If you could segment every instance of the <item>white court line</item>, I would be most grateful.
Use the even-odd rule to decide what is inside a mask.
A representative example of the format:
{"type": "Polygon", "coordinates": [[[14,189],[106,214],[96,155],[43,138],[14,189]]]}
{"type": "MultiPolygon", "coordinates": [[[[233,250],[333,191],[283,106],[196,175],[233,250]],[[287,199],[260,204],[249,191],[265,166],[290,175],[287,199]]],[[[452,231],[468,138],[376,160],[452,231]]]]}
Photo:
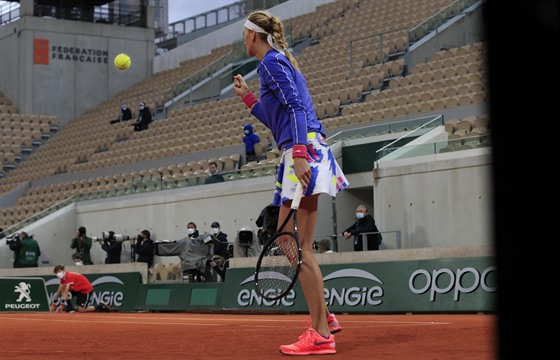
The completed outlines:
{"type": "MultiPolygon", "coordinates": [[[[224,326],[223,322],[241,322],[252,323],[249,325],[240,324],[237,326],[250,326],[254,327],[256,323],[271,323],[271,325],[259,325],[259,327],[271,327],[278,326],[278,322],[289,323],[302,323],[307,317],[303,314],[301,319],[296,318],[284,319],[277,318],[285,315],[250,315],[246,317],[242,317],[242,315],[234,315],[236,318],[210,317],[190,317],[184,314],[174,317],[170,314],[166,314],[158,319],[158,313],[153,316],[136,316],[132,313],[128,313],[124,316],[103,314],[99,316],[96,316],[101,314],[77,314],[81,319],[85,319],[81,315],[88,317],[92,317],[86,322],[97,323],[142,324],[157,325],[177,325],[200,326],[224,326]],[[255,316],[273,316],[274,318],[267,319],[263,318],[255,318],[255,316]]],[[[417,325],[421,326],[438,325],[448,325],[452,322],[418,321],[402,321],[376,320],[366,319],[362,320],[352,319],[345,319],[341,316],[340,320],[345,326],[357,324],[362,327],[372,327],[376,325],[389,325],[398,326],[417,325]]],[[[24,321],[46,321],[69,322],[74,322],[78,319],[72,318],[75,314],[41,314],[40,317],[21,317],[0,315],[1,318],[24,321]],[[52,318],[55,316],[62,316],[67,318],[52,318]]]]}

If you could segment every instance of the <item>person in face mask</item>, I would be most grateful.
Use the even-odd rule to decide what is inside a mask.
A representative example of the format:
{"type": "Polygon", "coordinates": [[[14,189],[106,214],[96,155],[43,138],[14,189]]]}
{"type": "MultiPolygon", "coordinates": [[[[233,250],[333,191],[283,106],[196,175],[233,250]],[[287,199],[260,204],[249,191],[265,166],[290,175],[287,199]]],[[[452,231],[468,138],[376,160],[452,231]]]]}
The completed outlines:
{"type": "Polygon", "coordinates": [[[77,298],[76,301],[77,311],[82,313],[85,312],[110,312],[111,308],[105,303],[100,300],[97,306],[91,305],[94,288],[90,281],[83,275],[75,272],[74,272],[66,271],[64,265],[55,265],[53,272],[60,281],[59,288],[53,296],[53,304],[51,304],[51,312],[58,308],[59,304],[65,304],[61,311],[72,313],[76,311],[72,303],[72,299],[77,298]],[[73,295],[71,300],[70,297],[70,292],[73,295]]]}
{"type": "Polygon", "coordinates": [[[118,123],[132,119],[132,114],[131,110],[126,103],[122,103],[120,109],[120,113],[118,118],[110,121],[110,124],[113,124],[118,123]]]}
{"type": "Polygon", "coordinates": [[[74,263],[75,266],[82,266],[84,265],[83,260],[81,255],[77,254],[73,254],[72,259],[74,263]]]}
{"type": "Polygon", "coordinates": [[[224,177],[220,174],[217,172],[219,171],[217,163],[213,161],[212,161],[208,163],[208,170],[209,174],[205,180],[205,184],[209,184],[213,183],[224,182],[224,177]]]}
{"type": "Polygon", "coordinates": [[[190,239],[195,239],[199,237],[199,232],[198,232],[196,224],[193,222],[189,222],[187,225],[187,234],[190,239]]]}
{"type": "Polygon", "coordinates": [[[136,121],[133,125],[134,127],[134,131],[141,131],[149,129],[149,125],[152,121],[152,116],[150,108],[146,106],[144,102],[140,102],[139,105],[138,116],[136,121]]]}
{"type": "MultiPolygon", "coordinates": [[[[364,251],[362,236],[361,234],[379,232],[378,228],[376,226],[374,218],[367,212],[367,207],[364,205],[358,205],[355,215],[356,221],[341,234],[345,239],[349,239],[352,235],[354,240],[353,245],[355,251],[364,251]]],[[[379,248],[378,234],[367,234],[367,250],[378,250],[379,248]]]]}
{"type": "Polygon", "coordinates": [[[220,228],[220,224],[215,220],[211,225],[211,231],[212,239],[214,247],[214,254],[223,257],[224,261],[228,259],[228,243],[227,234],[222,232],[220,228]]]}
{"type": "Polygon", "coordinates": [[[246,160],[247,162],[252,161],[256,161],[257,159],[255,147],[255,144],[260,142],[260,138],[254,131],[252,124],[245,124],[243,130],[244,128],[244,134],[243,141],[245,145],[246,160]]]}

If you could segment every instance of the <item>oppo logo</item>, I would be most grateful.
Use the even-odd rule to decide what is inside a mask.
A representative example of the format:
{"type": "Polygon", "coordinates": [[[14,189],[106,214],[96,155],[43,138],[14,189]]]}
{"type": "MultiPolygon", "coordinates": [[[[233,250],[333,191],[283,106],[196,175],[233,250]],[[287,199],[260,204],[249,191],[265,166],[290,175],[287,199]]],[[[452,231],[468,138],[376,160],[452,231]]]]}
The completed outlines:
{"type": "Polygon", "coordinates": [[[481,272],[472,267],[453,270],[446,268],[437,269],[430,272],[424,269],[420,269],[413,272],[409,279],[409,288],[411,292],[418,295],[428,293],[430,301],[434,302],[437,294],[443,294],[453,292],[453,301],[459,301],[461,293],[471,293],[477,290],[479,287],[486,292],[493,292],[497,291],[497,287],[490,285],[496,283],[495,274],[496,270],[496,266],[489,266],[481,272]]]}

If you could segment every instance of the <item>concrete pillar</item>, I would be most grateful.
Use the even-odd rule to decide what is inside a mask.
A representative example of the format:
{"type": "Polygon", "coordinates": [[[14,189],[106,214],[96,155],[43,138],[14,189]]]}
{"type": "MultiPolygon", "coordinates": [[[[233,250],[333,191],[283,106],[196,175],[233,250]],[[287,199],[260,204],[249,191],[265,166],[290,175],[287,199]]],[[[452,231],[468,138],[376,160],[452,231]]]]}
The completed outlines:
{"type": "Polygon", "coordinates": [[[20,15],[21,17],[28,16],[33,16],[34,14],[34,0],[20,0],[20,15]]]}

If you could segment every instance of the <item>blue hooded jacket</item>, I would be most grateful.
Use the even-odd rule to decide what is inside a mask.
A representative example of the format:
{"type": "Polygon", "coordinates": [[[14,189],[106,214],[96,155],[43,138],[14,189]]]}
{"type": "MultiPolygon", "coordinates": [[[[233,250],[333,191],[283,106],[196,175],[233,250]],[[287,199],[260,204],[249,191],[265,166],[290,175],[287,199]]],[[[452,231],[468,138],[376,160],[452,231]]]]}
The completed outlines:
{"type": "Polygon", "coordinates": [[[248,131],[248,135],[247,133],[243,138],[243,140],[245,144],[245,149],[246,153],[250,154],[254,154],[255,152],[254,144],[259,143],[260,139],[258,135],[254,133],[253,127],[252,124],[245,124],[243,130],[244,128],[244,134],[247,130],[248,131]]]}

